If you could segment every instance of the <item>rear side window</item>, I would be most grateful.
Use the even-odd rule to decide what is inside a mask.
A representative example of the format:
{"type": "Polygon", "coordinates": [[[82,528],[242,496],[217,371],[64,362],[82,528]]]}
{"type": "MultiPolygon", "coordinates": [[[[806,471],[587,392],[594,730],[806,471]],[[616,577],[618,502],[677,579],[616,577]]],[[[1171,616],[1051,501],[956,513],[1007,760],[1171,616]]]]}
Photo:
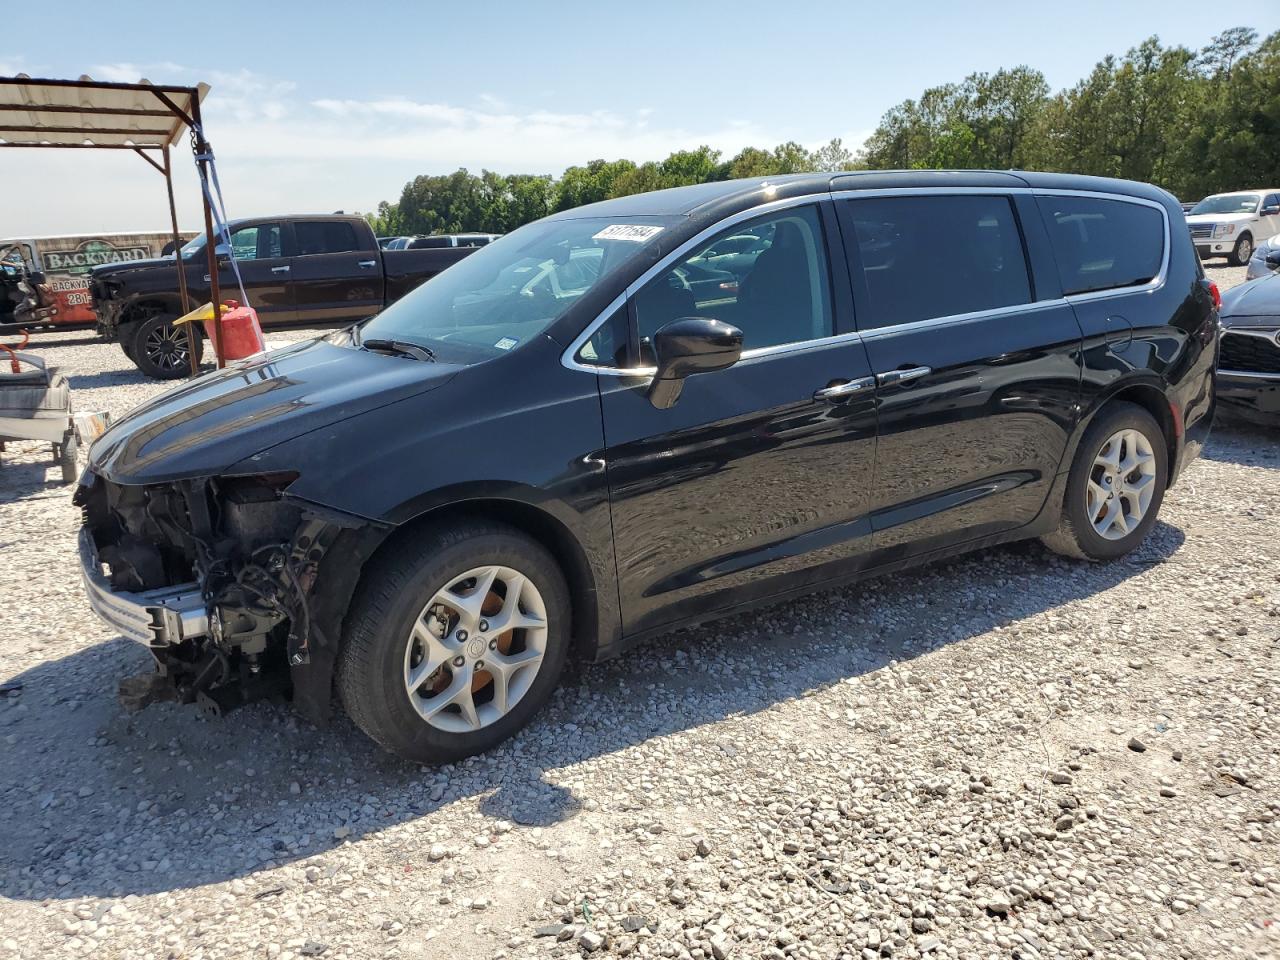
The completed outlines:
{"type": "Polygon", "coordinates": [[[1159,210],[1150,206],[1119,200],[1065,196],[1040,196],[1037,200],[1050,236],[1059,269],[1063,291],[1066,295],[1106,290],[1143,284],[1157,277],[1163,259],[1165,238],[1164,219],[1159,210]]]}
{"type": "Polygon", "coordinates": [[[296,221],[294,226],[297,251],[299,256],[348,252],[360,249],[355,230],[350,223],[343,221],[296,221]]]}
{"type": "Polygon", "coordinates": [[[857,199],[847,201],[854,230],[859,263],[850,264],[853,270],[861,269],[869,302],[858,318],[860,328],[886,327],[936,318],[984,311],[1032,302],[1032,292],[1020,231],[1010,200],[1003,196],[934,196],[930,195],[857,199]]]}

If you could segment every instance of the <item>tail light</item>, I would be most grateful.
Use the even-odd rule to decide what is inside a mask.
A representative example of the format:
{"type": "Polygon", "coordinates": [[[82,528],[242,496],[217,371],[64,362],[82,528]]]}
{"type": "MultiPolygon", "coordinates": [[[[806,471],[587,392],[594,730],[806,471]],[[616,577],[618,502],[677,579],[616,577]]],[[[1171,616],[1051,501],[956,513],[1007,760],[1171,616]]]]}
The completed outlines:
{"type": "Polygon", "coordinates": [[[1221,293],[1218,286],[1214,280],[1207,280],[1208,288],[1212,298],[1215,310],[1220,310],[1222,303],[1221,293]]]}

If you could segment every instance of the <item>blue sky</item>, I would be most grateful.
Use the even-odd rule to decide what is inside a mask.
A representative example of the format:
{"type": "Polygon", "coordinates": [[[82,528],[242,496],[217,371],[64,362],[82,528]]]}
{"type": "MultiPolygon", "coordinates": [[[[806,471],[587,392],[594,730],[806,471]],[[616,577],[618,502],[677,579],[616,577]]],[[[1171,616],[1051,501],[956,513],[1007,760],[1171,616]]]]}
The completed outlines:
{"type": "MultiPolygon", "coordinates": [[[[1280,29],[1280,2],[1234,6],[1172,0],[1160,4],[1083,0],[1047,11],[1025,2],[917,2],[910,4],[718,2],[486,2],[224,3],[179,5],[62,3],[56,30],[9,30],[0,35],[0,74],[133,80],[212,83],[204,112],[232,214],[372,209],[380,199],[396,199],[407,178],[458,168],[551,173],[595,157],[649,159],[706,142],[730,154],[748,144],[770,146],[790,138],[814,147],[836,135],[856,147],[890,106],[933,85],[1023,62],[1041,70],[1055,90],[1074,83],[1107,53],[1120,54],[1149,35],[1196,48],[1231,25],[1251,26],[1264,34],[1280,29]]],[[[14,151],[0,153],[6,191],[0,211],[0,235],[152,228],[167,220],[162,184],[138,158],[105,152],[14,151]]],[[[178,183],[182,221],[193,225],[198,217],[194,176],[184,168],[178,183]]]]}

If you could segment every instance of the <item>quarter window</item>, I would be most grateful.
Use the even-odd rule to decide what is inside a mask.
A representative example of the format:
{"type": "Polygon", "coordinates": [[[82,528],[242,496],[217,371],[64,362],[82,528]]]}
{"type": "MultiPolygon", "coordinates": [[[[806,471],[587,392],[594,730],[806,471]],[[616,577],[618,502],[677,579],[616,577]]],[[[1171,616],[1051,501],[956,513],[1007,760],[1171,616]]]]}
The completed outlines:
{"type": "Polygon", "coordinates": [[[1029,303],[1032,292],[1020,231],[1009,198],[1002,196],[939,196],[927,195],[847,200],[859,260],[850,269],[863,272],[868,305],[858,322],[861,328],[884,327],[1029,303]]]}
{"type": "Polygon", "coordinates": [[[745,349],[799,342],[829,336],[833,333],[829,278],[820,218],[815,206],[800,206],[738,225],[706,242],[644,286],[635,296],[637,323],[645,362],[652,360],[645,347],[655,332],[669,321],[689,316],[714,318],[742,329],[745,349]]]}
{"type": "Polygon", "coordinates": [[[1151,206],[1126,201],[1074,196],[1040,196],[1037,200],[1048,230],[1060,273],[1063,294],[1069,295],[1143,284],[1157,277],[1164,254],[1165,230],[1162,212],[1151,206]]]}
{"type": "Polygon", "coordinates": [[[575,358],[584,365],[624,368],[630,365],[628,343],[629,326],[626,307],[624,305],[595,330],[579,350],[575,358]]]}
{"type": "Polygon", "coordinates": [[[355,230],[350,223],[343,221],[297,221],[294,225],[296,244],[299,255],[329,254],[356,251],[360,249],[355,230]]]}

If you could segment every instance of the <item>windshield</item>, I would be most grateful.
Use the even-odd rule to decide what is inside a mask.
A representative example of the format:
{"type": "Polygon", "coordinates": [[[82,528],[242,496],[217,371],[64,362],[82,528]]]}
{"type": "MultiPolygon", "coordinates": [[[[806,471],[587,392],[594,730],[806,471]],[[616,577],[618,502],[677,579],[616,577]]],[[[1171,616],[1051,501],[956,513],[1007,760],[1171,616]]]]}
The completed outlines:
{"type": "Polygon", "coordinates": [[[676,218],[593,218],[537,221],[488,244],[433,278],[368,322],[361,330],[360,337],[405,341],[428,347],[448,360],[476,361],[500,355],[538,336],[591,288],[617,272],[676,218]]]}
{"type": "Polygon", "coordinates": [[[1257,209],[1260,198],[1256,195],[1250,194],[1232,194],[1209,197],[1204,199],[1192,208],[1189,215],[1206,214],[1254,213],[1257,209]]]}

